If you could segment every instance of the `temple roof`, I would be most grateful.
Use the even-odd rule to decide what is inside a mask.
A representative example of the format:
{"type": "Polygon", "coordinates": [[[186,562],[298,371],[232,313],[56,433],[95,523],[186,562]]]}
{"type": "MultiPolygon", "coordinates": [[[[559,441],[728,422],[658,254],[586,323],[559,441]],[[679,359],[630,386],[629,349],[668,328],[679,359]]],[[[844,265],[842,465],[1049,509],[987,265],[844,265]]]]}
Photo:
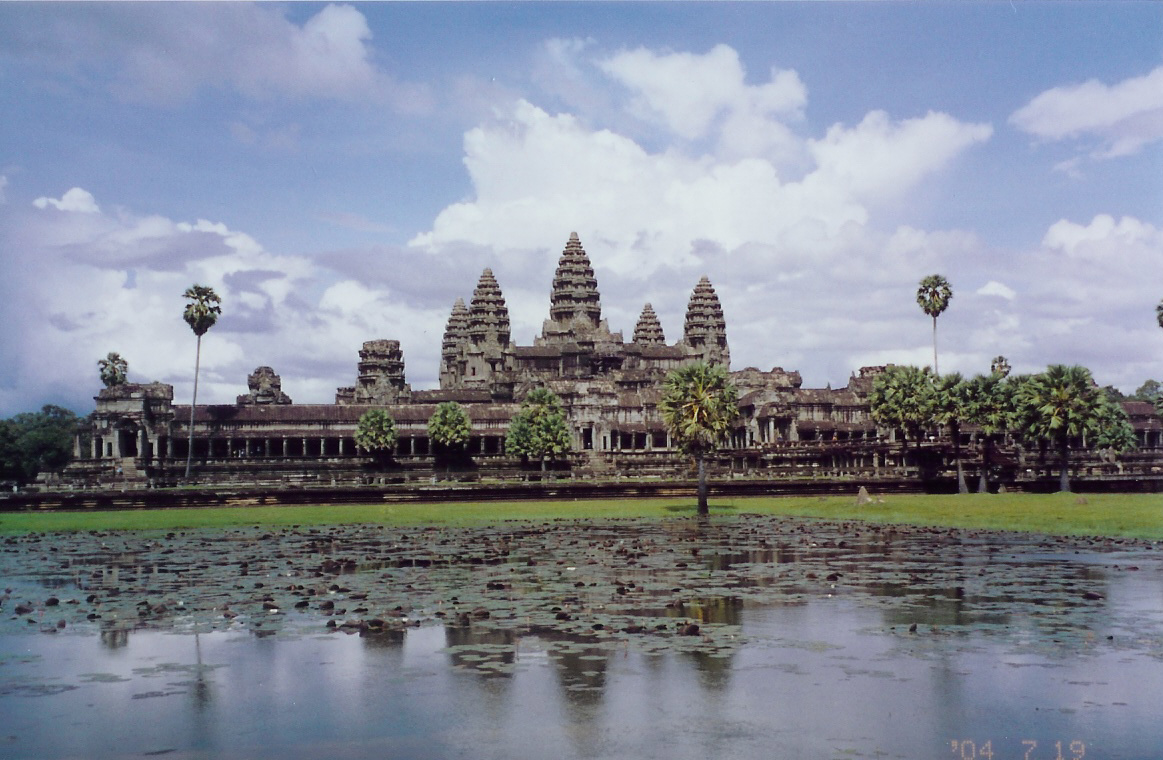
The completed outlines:
{"type": "MultiPolygon", "coordinates": [[[[302,404],[257,406],[211,405],[195,407],[195,425],[251,425],[277,423],[283,426],[299,423],[313,425],[328,423],[355,426],[362,415],[371,409],[386,409],[397,423],[426,424],[436,410],[437,403],[410,403],[382,405],[358,405],[302,404]]],[[[476,403],[465,409],[471,421],[509,420],[519,410],[519,404],[476,403]]],[[[189,423],[189,406],[175,405],[175,422],[189,423]]]]}

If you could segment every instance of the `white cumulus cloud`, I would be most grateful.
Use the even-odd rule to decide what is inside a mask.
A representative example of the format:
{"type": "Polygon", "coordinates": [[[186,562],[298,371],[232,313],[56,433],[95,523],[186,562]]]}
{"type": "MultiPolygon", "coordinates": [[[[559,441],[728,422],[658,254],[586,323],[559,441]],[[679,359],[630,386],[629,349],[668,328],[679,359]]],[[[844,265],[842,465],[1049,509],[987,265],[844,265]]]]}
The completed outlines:
{"type": "Polygon", "coordinates": [[[50,206],[62,211],[84,213],[99,213],[100,210],[93,196],[82,188],[74,187],[64,193],[60,199],[55,199],[48,197],[39,197],[32,202],[37,208],[44,209],[50,206]]]}
{"type": "Polygon", "coordinates": [[[254,99],[301,98],[386,101],[406,111],[426,107],[431,96],[422,88],[399,83],[375,61],[371,28],[358,7],[330,3],[300,24],[289,18],[287,6],[240,3],[166,3],[151,5],[96,4],[81,11],[64,7],[47,9],[39,15],[40,23],[11,31],[15,46],[44,66],[86,85],[101,81],[119,98],[132,102],[182,104],[204,89],[229,89],[254,99]]]}
{"type": "Polygon", "coordinates": [[[893,196],[909,190],[925,176],[941,168],[971,145],[987,140],[993,132],[989,124],[966,124],[944,113],[930,112],[924,117],[894,122],[882,110],[869,113],[855,128],[833,125],[823,139],[809,141],[809,149],[818,166],[818,176],[846,189],[858,198],[870,199],[880,195],[893,196]]]}
{"type": "Polygon", "coordinates": [[[704,55],[685,53],[659,53],[643,48],[616,54],[599,63],[601,69],[635,93],[634,107],[644,116],[655,116],[671,130],[685,139],[705,137],[720,114],[794,117],[799,115],[806,102],[806,89],[794,71],[772,70],[769,82],[759,85],[746,85],[744,68],[735,50],[721,43],[704,55]]]}
{"type": "Polygon", "coordinates": [[[1128,155],[1138,152],[1144,145],[1163,139],[1163,65],[1146,74],[1109,85],[1094,79],[1082,83],[1056,87],[1039,94],[1010,117],[1010,122],[1023,131],[1046,140],[1088,137],[1098,140],[1101,146],[1092,154],[1096,159],[1128,155]]]}
{"type": "Polygon", "coordinates": [[[203,342],[201,398],[210,403],[230,402],[246,389],[246,375],[259,365],[270,365],[283,375],[284,387],[297,402],[331,402],[336,387],[352,383],[361,342],[386,336],[402,339],[417,377],[435,375],[446,304],[429,308],[401,302],[389,288],[370,288],[306,257],[274,253],[249,234],[210,220],[176,221],[157,215],[141,215],[123,208],[105,213],[89,192],[75,187],[59,199],[43,198],[23,210],[6,207],[0,229],[0,248],[8,253],[0,259],[0,319],[11,328],[0,334],[0,352],[9,360],[0,372],[0,409],[13,412],[35,407],[49,399],[82,408],[98,387],[96,361],[109,351],[118,351],[130,362],[130,380],[172,382],[178,400],[188,397],[192,386],[193,338],[181,316],[184,290],[195,282],[211,286],[223,298],[223,315],[203,342]]]}
{"type": "Polygon", "coordinates": [[[1008,301],[1013,301],[1017,294],[1013,289],[1006,285],[995,280],[991,280],[975,291],[977,295],[998,297],[1008,301]]]}

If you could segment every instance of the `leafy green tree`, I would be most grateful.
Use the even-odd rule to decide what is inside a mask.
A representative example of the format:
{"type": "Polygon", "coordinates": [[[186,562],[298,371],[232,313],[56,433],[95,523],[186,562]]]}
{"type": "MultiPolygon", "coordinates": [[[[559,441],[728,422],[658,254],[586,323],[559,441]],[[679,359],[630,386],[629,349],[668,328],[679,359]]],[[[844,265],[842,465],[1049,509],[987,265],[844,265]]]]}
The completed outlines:
{"type": "Polygon", "coordinates": [[[200,349],[202,337],[216,322],[221,312],[221,299],[211,287],[195,284],[187,289],[183,295],[188,301],[182,316],[197,337],[197,343],[194,386],[190,414],[188,452],[185,477],[189,479],[192,461],[194,430],[194,421],[200,366],[200,349]]]}
{"type": "Polygon", "coordinates": [[[394,418],[384,409],[370,409],[362,414],[357,424],[355,439],[357,447],[380,460],[385,460],[392,454],[397,438],[394,418]]]}
{"type": "Polygon", "coordinates": [[[869,397],[871,417],[878,423],[902,432],[902,464],[907,450],[907,439],[914,438],[918,452],[924,431],[934,424],[934,403],[935,399],[933,377],[928,367],[920,368],[908,365],[890,365],[885,371],[876,376],[869,397]]]}
{"type": "Polygon", "coordinates": [[[1130,398],[1133,400],[1144,401],[1150,403],[1154,403],[1161,397],[1163,397],[1163,383],[1153,379],[1148,379],[1138,388],[1130,398]]]}
{"type": "Polygon", "coordinates": [[[713,365],[700,361],[679,367],[668,374],[662,388],[663,393],[658,409],[674,441],[681,450],[695,459],[698,477],[698,515],[708,515],[706,458],[728,435],[738,415],[738,391],[730,381],[725,367],[717,364],[713,365]]]}
{"type": "Polygon", "coordinates": [[[967,384],[960,373],[954,373],[936,379],[934,384],[933,417],[935,423],[948,430],[954,446],[954,455],[959,493],[968,493],[961,456],[961,426],[967,416],[967,384]]]}
{"type": "Polygon", "coordinates": [[[127,374],[128,366],[126,361],[118,352],[109,352],[106,358],[98,360],[100,377],[105,387],[110,388],[127,383],[127,374]]]}
{"type": "Polygon", "coordinates": [[[463,452],[471,433],[471,424],[465,409],[455,402],[445,402],[438,405],[434,413],[428,422],[428,434],[435,447],[444,455],[449,467],[453,457],[463,452]]]}
{"type": "Polygon", "coordinates": [[[0,479],[12,480],[25,484],[34,481],[38,473],[60,470],[72,460],[73,442],[79,419],[72,411],[55,405],[45,405],[39,412],[18,414],[9,419],[0,421],[0,479]]]}
{"type": "Polygon", "coordinates": [[[1058,452],[1060,460],[1059,490],[1066,492],[1070,491],[1069,472],[1070,443],[1072,439],[1095,440],[1102,435],[1104,424],[1110,420],[1107,397],[1095,383],[1089,370],[1082,366],[1050,365],[1045,372],[1032,376],[1020,386],[1015,400],[1016,412],[1019,429],[1027,440],[1044,441],[1058,452]]]}
{"type": "Polygon", "coordinates": [[[993,445],[998,438],[1003,435],[1010,426],[1013,412],[1013,390],[1017,381],[1010,382],[1000,373],[995,371],[987,375],[978,375],[966,382],[965,395],[966,421],[977,426],[982,437],[982,464],[978,486],[978,493],[987,493],[989,489],[988,476],[993,445]]]}
{"type": "Polygon", "coordinates": [[[991,373],[997,374],[1004,378],[1008,376],[1012,369],[1008,359],[1003,355],[997,355],[991,362],[991,373]]]}
{"type": "Polygon", "coordinates": [[[570,436],[563,409],[558,397],[547,388],[537,388],[530,392],[523,401],[520,412],[511,420],[506,442],[506,451],[540,461],[542,471],[547,470],[547,462],[570,451],[570,436]]]}
{"type": "Polygon", "coordinates": [[[1100,412],[1099,430],[1095,440],[1095,445],[1099,448],[1121,453],[1135,448],[1137,444],[1137,439],[1128,415],[1122,404],[1112,399],[1107,399],[1100,412]]]}
{"type": "Polygon", "coordinates": [[[924,312],[932,318],[933,326],[934,362],[933,369],[934,375],[939,375],[937,360],[937,318],[946,310],[953,295],[951,285],[942,275],[934,274],[924,278],[920,281],[916,296],[917,302],[924,312]]]}

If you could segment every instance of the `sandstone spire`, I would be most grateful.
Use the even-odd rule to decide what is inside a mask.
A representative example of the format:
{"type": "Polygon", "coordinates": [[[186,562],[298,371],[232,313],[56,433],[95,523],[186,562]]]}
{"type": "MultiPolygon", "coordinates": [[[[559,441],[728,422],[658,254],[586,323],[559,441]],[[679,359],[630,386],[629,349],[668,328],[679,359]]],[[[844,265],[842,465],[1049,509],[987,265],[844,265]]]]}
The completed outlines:
{"type": "Polygon", "coordinates": [[[661,324],[650,303],[646,303],[639,318],[633,334],[633,342],[638,344],[655,345],[665,345],[665,339],[661,324]]]}
{"type": "Polygon", "coordinates": [[[570,324],[595,328],[601,323],[600,297],[594,272],[587,254],[583,248],[576,232],[572,232],[559,260],[552,285],[550,319],[563,327],[570,324]]]}
{"type": "Polygon", "coordinates": [[[466,329],[468,336],[474,345],[493,341],[501,346],[508,346],[510,335],[510,323],[507,309],[502,292],[491,270],[487,267],[483,272],[474,291],[469,309],[466,329]]]}
{"type": "Polygon", "coordinates": [[[468,339],[468,329],[469,312],[462,298],[457,298],[454,304],[443,336],[440,372],[441,384],[450,387],[457,381],[459,373],[459,364],[463,348],[468,339]]]}
{"type": "Polygon", "coordinates": [[[468,337],[467,331],[469,312],[462,298],[457,298],[453,306],[442,341],[442,354],[446,356],[468,337]]]}
{"type": "Polygon", "coordinates": [[[729,367],[729,352],[726,335],[726,323],[718,297],[708,277],[703,276],[693,291],[689,301],[684,326],[684,334],[683,343],[691,354],[711,363],[721,364],[729,367]]]}

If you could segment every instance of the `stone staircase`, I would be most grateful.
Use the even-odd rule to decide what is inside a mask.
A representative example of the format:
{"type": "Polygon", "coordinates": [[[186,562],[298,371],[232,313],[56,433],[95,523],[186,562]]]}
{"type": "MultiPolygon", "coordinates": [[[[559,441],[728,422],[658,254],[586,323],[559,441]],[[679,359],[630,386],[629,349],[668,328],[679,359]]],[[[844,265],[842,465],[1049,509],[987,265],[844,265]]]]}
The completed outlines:
{"type": "Polygon", "coordinates": [[[596,449],[591,449],[586,452],[585,467],[591,473],[598,476],[608,475],[613,473],[614,469],[603,453],[596,449]]]}

